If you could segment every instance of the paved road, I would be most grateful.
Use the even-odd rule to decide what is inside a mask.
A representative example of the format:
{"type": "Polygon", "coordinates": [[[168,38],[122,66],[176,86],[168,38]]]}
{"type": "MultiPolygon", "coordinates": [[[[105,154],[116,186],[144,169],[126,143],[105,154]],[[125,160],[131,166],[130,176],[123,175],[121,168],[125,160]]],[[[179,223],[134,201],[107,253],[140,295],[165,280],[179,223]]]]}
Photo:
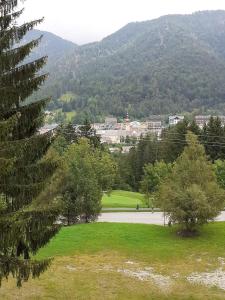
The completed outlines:
{"type": "MultiPolygon", "coordinates": [[[[124,208],[120,207],[122,208],[102,208],[102,211],[103,213],[108,211],[112,212],[116,211],[115,212],[119,211],[117,212],[124,212],[122,211],[127,212],[150,212],[153,210],[150,208],[139,208],[139,210],[138,210],[135,208],[124,208]]],[[[154,209],[156,212],[161,210],[159,209],[154,209]]]]}
{"type": "MultiPolygon", "coordinates": [[[[164,223],[163,213],[159,212],[153,212],[155,213],[147,212],[118,212],[116,213],[103,213],[99,216],[98,222],[102,222],[123,223],[135,223],[148,224],[163,225],[164,223]]],[[[215,220],[217,221],[225,221],[225,212],[222,212],[220,216],[215,220]]]]}

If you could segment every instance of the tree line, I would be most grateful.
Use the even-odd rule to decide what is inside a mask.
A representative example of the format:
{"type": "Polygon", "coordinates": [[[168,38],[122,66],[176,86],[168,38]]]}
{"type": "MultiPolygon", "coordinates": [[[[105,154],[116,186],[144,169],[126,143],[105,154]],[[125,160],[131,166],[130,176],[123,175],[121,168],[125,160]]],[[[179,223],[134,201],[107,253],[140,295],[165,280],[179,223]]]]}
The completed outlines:
{"type": "Polygon", "coordinates": [[[128,154],[123,154],[121,153],[115,154],[115,158],[118,164],[119,173],[116,185],[117,188],[126,189],[137,191],[141,189],[141,183],[143,176],[146,171],[146,165],[153,165],[161,161],[171,165],[181,154],[187,144],[186,139],[186,135],[189,131],[193,133],[198,137],[198,141],[203,145],[207,156],[214,164],[218,160],[225,160],[225,129],[220,119],[218,118],[211,117],[208,123],[204,125],[203,129],[200,129],[194,121],[190,122],[187,119],[175,125],[163,130],[161,138],[159,139],[152,135],[142,136],[136,146],[132,148],[128,154]]]}

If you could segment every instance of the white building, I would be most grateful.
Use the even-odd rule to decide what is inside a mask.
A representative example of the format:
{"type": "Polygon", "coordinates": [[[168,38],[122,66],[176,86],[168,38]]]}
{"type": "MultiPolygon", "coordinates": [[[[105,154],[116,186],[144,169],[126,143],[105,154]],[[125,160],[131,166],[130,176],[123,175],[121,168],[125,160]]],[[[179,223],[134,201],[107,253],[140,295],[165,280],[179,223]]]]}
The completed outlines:
{"type": "Polygon", "coordinates": [[[106,117],[105,120],[105,124],[110,125],[116,125],[117,123],[117,118],[111,117],[106,117]]]}
{"type": "Polygon", "coordinates": [[[176,115],[172,116],[169,116],[169,126],[177,125],[178,123],[184,120],[184,116],[181,116],[176,115]]]}
{"type": "Polygon", "coordinates": [[[150,133],[157,136],[159,139],[160,137],[161,136],[163,127],[162,126],[162,121],[149,121],[148,124],[148,129],[149,133],[150,133]]]}
{"type": "Polygon", "coordinates": [[[40,128],[39,130],[39,134],[45,134],[49,132],[54,132],[57,128],[59,125],[55,123],[53,124],[47,124],[40,128]]]}
{"type": "Polygon", "coordinates": [[[195,121],[198,126],[202,129],[204,126],[205,125],[207,125],[210,119],[210,116],[198,115],[200,116],[195,116],[195,121]]]}
{"type": "MultiPolygon", "coordinates": [[[[211,117],[210,115],[197,115],[199,116],[195,116],[195,120],[196,124],[200,127],[201,130],[204,126],[205,125],[207,125],[211,117]]],[[[218,117],[221,121],[222,125],[225,126],[225,116],[221,116],[223,115],[219,116],[213,116],[213,118],[217,118],[218,117]]]]}

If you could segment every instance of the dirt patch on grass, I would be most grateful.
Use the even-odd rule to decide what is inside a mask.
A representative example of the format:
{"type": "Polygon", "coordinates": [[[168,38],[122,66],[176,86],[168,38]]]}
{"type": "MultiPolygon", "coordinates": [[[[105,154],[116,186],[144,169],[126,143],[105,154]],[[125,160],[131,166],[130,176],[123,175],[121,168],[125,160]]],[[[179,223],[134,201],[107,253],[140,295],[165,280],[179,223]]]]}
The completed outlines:
{"type": "Polygon", "coordinates": [[[197,272],[193,273],[187,277],[187,280],[191,283],[195,284],[199,284],[204,285],[208,287],[217,287],[223,290],[225,290],[225,271],[223,270],[225,263],[225,259],[222,257],[218,257],[218,261],[220,266],[219,268],[213,271],[209,272],[197,272]]]}
{"type": "MultiPolygon", "coordinates": [[[[132,257],[122,256],[115,252],[102,252],[101,255],[85,255],[61,257],[55,259],[51,267],[41,276],[39,280],[31,280],[20,289],[18,290],[15,285],[15,281],[10,278],[8,283],[3,282],[3,288],[0,289],[0,300],[31,300],[54,299],[59,300],[70,299],[81,300],[79,299],[101,300],[130,299],[128,300],[145,299],[158,299],[162,300],[169,299],[192,299],[199,300],[224,299],[224,290],[222,285],[224,280],[224,258],[215,257],[212,267],[208,270],[207,261],[203,259],[199,262],[192,257],[193,264],[183,263],[183,261],[175,261],[170,264],[163,264],[159,261],[147,261],[136,260],[132,257]],[[213,272],[214,269],[219,271],[217,278],[221,277],[221,284],[213,282],[209,287],[216,285],[222,289],[208,289],[203,281],[199,282],[194,275],[204,275],[204,272],[213,272]]],[[[202,258],[202,256],[196,255],[196,258],[202,258]]]]}
{"type": "Polygon", "coordinates": [[[127,276],[135,278],[142,281],[153,281],[156,285],[158,288],[162,289],[167,290],[171,287],[172,283],[172,281],[170,277],[168,276],[162,276],[164,275],[154,273],[153,268],[146,268],[143,270],[140,269],[135,271],[127,269],[118,269],[117,272],[120,273],[121,273],[127,276]]]}
{"type": "Polygon", "coordinates": [[[225,271],[223,271],[220,269],[219,269],[212,272],[198,273],[194,273],[187,277],[187,280],[191,283],[197,284],[201,284],[210,287],[217,287],[223,290],[225,290],[225,271]]]}

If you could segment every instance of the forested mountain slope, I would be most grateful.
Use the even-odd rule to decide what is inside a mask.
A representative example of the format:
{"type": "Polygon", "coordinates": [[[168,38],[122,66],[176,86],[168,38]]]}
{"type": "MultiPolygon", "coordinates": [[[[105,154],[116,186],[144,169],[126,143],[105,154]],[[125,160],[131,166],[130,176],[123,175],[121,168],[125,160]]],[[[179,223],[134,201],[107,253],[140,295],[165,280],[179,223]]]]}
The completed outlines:
{"type": "MultiPolygon", "coordinates": [[[[84,116],[84,111],[88,116],[97,118],[102,115],[109,114],[123,116],[127,108],[134,117],[146,117],[150,114],[157,114],[172,113],[184,111],[192,111],[196,108],[225,110],[225,11],[206,11],[188,15],[175,15],[165,16],[155,20],[130,24],[100,42],[74,47],[72,53],[62,56],[57,63],[49,63],[49,71],[53,74],[48,81],[48,91],[52,93],[55,100],[68,91],[72,92],[74,96],[66,106],[66,110],[76,110],[79,117],[84,116]]],[[[56,101],[50,108],[56,108],[62,104],[56,101]]]]}
{"type": "Polygon", "coordinates": [[[23,43],[26,43],[34,39],[36,39],[42,36],[42,39],[38,47],[33,50],[31,59],[47,55],[48,57],[49,62],[48,63],[49,65],[56,64],[57,61],[66,55],[71,54],[73,50],[77,47],[77,45],[58,36],[49,32],[37,30],[33,30],[28,32],[23,40],[23,43]]]}

